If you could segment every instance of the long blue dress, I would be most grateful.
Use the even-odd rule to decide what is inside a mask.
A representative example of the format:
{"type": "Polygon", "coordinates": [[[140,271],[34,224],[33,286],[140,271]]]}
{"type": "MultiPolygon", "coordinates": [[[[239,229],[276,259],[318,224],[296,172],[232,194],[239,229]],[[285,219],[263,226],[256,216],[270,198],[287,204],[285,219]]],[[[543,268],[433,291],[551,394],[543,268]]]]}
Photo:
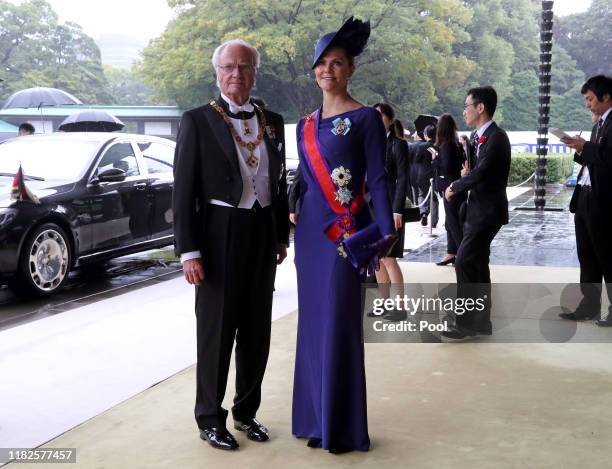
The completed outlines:
{"type": "MultiPolygon", "coordinates": [[[[340,257],[337,248],[323,232],[336,217],[324,198],[305,159],[302,143],[303,118],[296,127],[301,171],[306,188],[295,234],[295,260],[297,273],[299,309],[292,417],[292,432],[296,437],[320,439],[323,449],[357,450],[368,451],[370,443],[367,426],[366,391],[362,330],[361,285],[366,278],[344,258],[340,257]]],[[[342,166],[349,169],[352,177],[348,187],[355,194],[359,193],[367,173],[367,183],[381,232],[387,234],[395,233],[384,167],[386,137],[380,114],[373,108],[363,107],[337,116],[314,121],[318,128],[318,144],[330,170],[342,166]],[[333,123],[338,117],[351,120],[350,131],[344,135],[332,134],[333,123]]],[[[372,219],[366,205],[356,217],[357,229],[368,225],[372,219]]]]}

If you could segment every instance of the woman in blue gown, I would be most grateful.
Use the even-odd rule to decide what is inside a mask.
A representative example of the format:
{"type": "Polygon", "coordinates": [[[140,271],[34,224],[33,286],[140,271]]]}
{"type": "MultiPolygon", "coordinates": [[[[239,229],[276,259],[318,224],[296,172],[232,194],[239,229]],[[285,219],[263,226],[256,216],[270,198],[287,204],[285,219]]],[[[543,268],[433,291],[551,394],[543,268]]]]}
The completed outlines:
{"type": "MultiPolygon", "coordinates": [[[[355,450],[368,451],[370,444],[367,425],[366,391],[362,329],[361,287],[366,275],[351,264],[348,259],[339,254],[338,245],[328,233],[338,220],[338,213],[333,211],[318,178],[313,161],[308,157],[304,131],[306,123],[310,118],[314,124],[316,143],[328,174],[338,190],[336,196],[344,189],[351,191],[346,206],[360,199],[367,175],[367,185],[378,218],[376,222],[385,241],[393,241],[395,232],[384,166],[386,143],[385,131],[379,112],[354,100],[347,92],[348,82],[355,69],[354,59],[364,48],[370,33],[370,25],[351,18],[336,32],[325,35],[318,41],[313,62],[316,80],[323,93],[322,107],[308,118],[302,119],[297,127],[297,134],[302,180],[305,189],[295,235],[295,260],[297,273],[299,313],[292,418],[292,432],[296,437],[308,439],[308,446],[324,448],[335,454],[355,450]]],[[[355,203],[354,231],[370,225],[371,219],[367,206],[355,203]]]]}

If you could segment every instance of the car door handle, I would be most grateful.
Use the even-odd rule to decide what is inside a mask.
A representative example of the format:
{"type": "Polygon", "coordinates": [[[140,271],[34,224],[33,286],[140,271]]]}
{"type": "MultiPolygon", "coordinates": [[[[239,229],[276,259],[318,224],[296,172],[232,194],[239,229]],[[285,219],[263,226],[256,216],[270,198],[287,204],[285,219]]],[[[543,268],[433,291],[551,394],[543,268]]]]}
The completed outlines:
{"type": "Polygon", "coordinates": [[[136,190],[145,190],[147,187],[147,183],[142,182],[144,183],[138,183],[134,185],[134,186],[136,190]]]}

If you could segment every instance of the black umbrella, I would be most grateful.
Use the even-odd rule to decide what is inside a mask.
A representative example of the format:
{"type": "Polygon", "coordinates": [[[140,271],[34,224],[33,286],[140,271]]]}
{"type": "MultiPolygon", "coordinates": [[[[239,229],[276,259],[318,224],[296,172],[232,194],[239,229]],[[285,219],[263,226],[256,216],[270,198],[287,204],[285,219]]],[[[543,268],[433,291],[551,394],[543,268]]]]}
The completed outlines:
{"type": "Polygon", "coordinates": [[[59,125],[58,130],[68,132],[110,132],[120,130],[124,128],[125,124],[112,115],[105,111],[99,110],[83,110],[69,116],[59,125]]]}
{"type": "Polygon", "coordinates": [[[438,121],[438,117],[431,115],[419,115],[414,121],[415,128],[417,133],[421,139],[424,139],[423,131],[428,125],[432,125],[436,126],[438,121]]]}
{"type": "Polygon", "coordinates": [[[64,91],[54,88],[36,87],[18,91],[12,94],[5,102],[1,109],[18,108],[37,108],[47,106],[70,105],[83,105],[81,101],[72,95],[64,91]]]}

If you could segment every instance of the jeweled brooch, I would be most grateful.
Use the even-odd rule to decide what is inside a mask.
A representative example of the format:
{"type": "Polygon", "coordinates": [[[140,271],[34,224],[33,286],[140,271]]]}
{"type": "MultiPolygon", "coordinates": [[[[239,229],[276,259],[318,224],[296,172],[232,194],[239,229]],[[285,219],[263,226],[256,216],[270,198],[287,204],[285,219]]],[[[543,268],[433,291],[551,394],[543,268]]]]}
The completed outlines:
{"type": "Polygon", "coordinates": [[[331,131],[335,136],[342,135],[347,135],[350,130],[352,122],[347,118],[341,119],[343,118],[336,118],[332,123],[334,127],[331,131]]]}
{"type": "Polygon", "coordinates": [[[335,193],[335,200],[339,201],[341,204],[346,205],[350,204],[350,203],[353,198],[352,192],[347,187],[352,177],[349,170],[341,166],[333,169],[331,176],[332,182],[339,188],[335,193]]]}

